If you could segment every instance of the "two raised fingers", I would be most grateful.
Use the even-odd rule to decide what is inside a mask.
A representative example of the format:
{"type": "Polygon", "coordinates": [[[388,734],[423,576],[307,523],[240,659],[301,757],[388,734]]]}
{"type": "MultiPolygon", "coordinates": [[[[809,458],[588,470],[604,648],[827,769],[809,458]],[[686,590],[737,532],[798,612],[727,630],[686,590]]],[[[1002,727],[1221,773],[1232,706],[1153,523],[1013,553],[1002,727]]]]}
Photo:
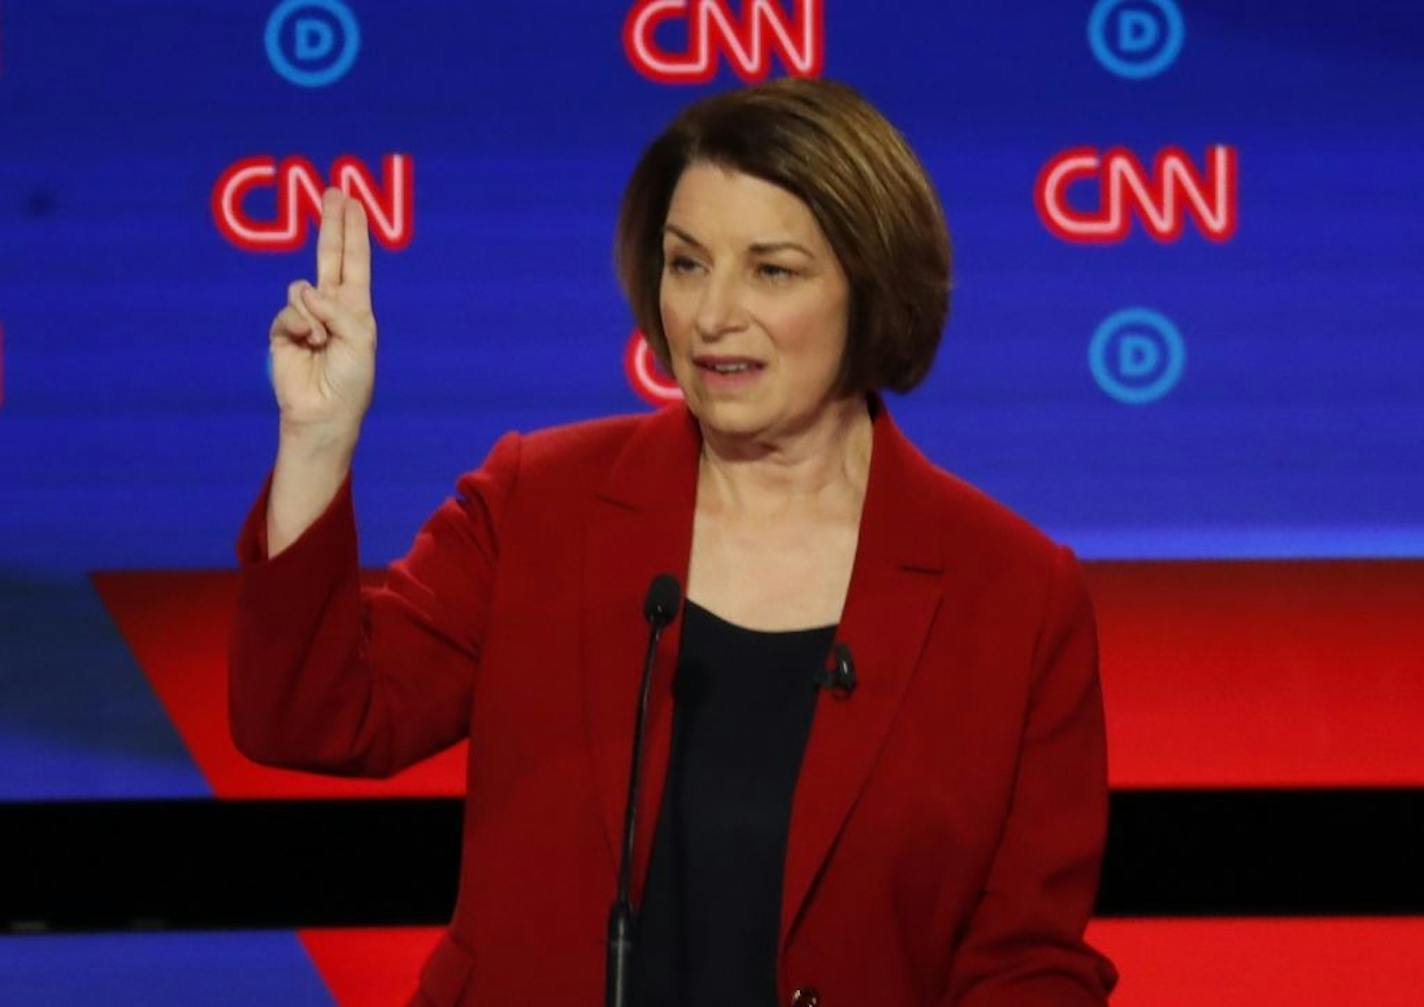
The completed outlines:
{"type": "Polygon", "coordinates": [[[364,211],[359,202],[330,187],[323,193],[322,220],[317,243],[317,287],[304,280],[293,281],[287,288],[288,302],[274,321],[273,332],[314,347],[324,346],[329,338],[329,328],[354,325],[359,315],[370,315],[370,247],[364,211]]]}
{"type": "Polygon", "coordinates": [[[370,248],[364,210],[358,200],[348,197],[336,188],[329,188],[323,193],[322,217],[317,246],[317,286],[320,291],[333,296],[340,290],[344,301],[351,307],[360,309],[363,299],[369,306],[370,266],[370,248]]]}

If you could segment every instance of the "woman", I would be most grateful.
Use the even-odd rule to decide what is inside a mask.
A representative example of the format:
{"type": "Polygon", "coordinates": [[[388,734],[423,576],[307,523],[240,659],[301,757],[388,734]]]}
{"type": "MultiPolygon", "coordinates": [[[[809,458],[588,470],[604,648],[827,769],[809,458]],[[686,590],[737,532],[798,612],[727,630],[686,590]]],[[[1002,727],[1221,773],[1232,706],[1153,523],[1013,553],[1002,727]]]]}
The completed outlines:
{"type": "Polygon", "coordinates": [[[684,392],[686,402],[651,415],[609,418],[502,440],[429,520],[379,591],[359,587],[350,462],[375,373],[368,244],[361,207],[333,190],[325,193],[316,285],[294,283],[270,335],[282,426],[277,461],[238,539],[243,584],[232,646],[231,723],[238,747],[262,763],[349,774],[387,775],[468,735],[471,741],[459,900],[449,929],[423,970],[414,1004],[595,1004],[603,987],[605,919],[615,886],[638,677],[647,628],[639,613],[651,577],[674,572],[688,600],[657,650],[633,874],[637,1002],[826,1005],[1102,1005],[1117,975],[1081,938],[1095,895],[1106,817],[1104,741],[1092,610],[1073,554],[976,490],[927,462],[896,429],[877,391],[911,389],[929,370],[948,307],[949,244],[941,209],[925,173],[896,130],[846,85],[789,78],[695,102],[646,150],[625,192],[616,245],[618,272],[642,331],[684,392]],[[833,652],[847,675],[816,683],[833,652]]]}

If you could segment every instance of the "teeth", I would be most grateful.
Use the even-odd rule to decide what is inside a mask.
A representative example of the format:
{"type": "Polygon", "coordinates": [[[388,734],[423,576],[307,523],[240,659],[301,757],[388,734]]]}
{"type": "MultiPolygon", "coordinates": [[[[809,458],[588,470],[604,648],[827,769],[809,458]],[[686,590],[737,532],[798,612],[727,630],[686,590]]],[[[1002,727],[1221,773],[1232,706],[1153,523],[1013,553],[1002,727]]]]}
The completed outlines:
{"type": "Polygon", "coordinates": [[[744,371],[750,369],[751,365],[747,363],[735,363],[731,364],[717,364],[713,365],[713,369],[719,373],[734,373],[744,371]]]}

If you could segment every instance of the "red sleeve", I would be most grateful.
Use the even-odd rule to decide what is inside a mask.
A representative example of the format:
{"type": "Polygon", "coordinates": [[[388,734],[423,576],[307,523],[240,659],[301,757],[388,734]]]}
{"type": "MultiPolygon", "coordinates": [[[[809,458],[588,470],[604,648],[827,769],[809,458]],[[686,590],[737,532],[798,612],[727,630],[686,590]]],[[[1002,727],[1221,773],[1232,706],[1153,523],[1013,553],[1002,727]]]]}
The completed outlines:
{"type": "Polygon", "coordinates": [[[420,529],[408,553],[389,567],[384,586],[361,586],[350,473],[326,509],[302,535],[274,558],[266,556],[266,512],[272,477],[270,472],[236,540],[240,588],[229,653],[229,715],[232,738],[244,755],[265,764],[345,775],[387,776],[466,737],[470,700],[487,627],[502,515],[517,473],[521,448],[517,433],[500,438],[481,468],[457,479],[455,496],[445,500],[420,529]]]}
{"type": "Polygon", "coordinates": [[[1101,1007],[1118,980],[1111,962],[1083,941],[1083,936],[1096,896],[1107,823],[1106,747],[1094,614],[1082,573],[1071,550],[1058,547],[1046,609],[1035,651],[1033,683],[1011,806],[985,888],[956,955],[944,1003],[960,1007],[1101,1007]]]}

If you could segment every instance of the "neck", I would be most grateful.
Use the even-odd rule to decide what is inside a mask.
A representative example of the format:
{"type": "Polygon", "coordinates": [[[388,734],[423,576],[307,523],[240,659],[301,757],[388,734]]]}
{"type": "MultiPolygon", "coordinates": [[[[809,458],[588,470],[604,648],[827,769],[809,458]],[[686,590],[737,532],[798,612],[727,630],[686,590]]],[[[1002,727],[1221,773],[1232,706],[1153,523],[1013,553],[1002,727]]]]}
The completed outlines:
{"type": "Polygon", "coordinates": [[[808,504],[831,504],[844,500],[858,503],[864,492],[869,470],[872,439],[872,421],[863,395],[829,401],[813,420],[798,429],[767,436],[726,435],[702,426],[701,481],[704,487],[703,502],[716,509],[738,513],[770,516],[808,504]]]}

